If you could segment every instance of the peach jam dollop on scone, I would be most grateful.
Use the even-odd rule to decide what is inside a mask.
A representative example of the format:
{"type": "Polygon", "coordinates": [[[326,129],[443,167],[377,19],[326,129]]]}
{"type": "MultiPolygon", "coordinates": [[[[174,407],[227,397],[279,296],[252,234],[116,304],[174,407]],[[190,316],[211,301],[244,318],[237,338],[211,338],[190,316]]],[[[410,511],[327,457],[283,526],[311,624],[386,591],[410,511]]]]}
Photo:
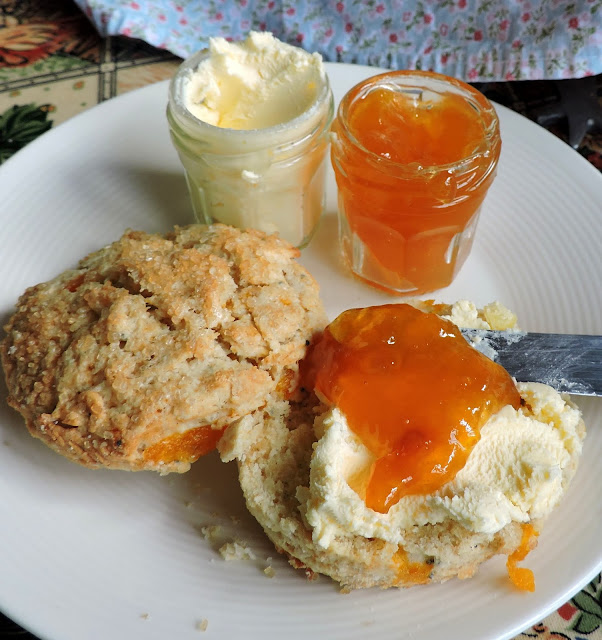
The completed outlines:
{"type": "Polygon", "coordinates": [[[18,301],[16,312],[8,322],[0,350],[9,392],[8,403],[24,416],[29,431],[59,453],[88,467],[185,472],[193,461],[214,447],[226,427],[274,399],[285,399],[297,392],[298,364],[314,334],[327,323],[315,280],[296,260],[300,252],[278,237],[251,230],[243,232],[224,225],[192,225],[161,235],[128,230],[121,239],[81,260],[77,268],[27,290],[18,301]]]}
{"type": "Polygon", "coordinates": [[[544,519],[559,502],[575,472],[585,431],[579,410],[567,399],[546,385],[515,382],[506,371],[476,351],[462,338],[457,325],[504,330],[516,328],[516,317],[496,302],[479,310],[470,302],[452,305],[387,305],[343,312],[314,343],[302,367],[304,384],[315,391],[301,403],[283,401],[267,408],[232,431],[219,445],[224,460],[238,456],[241,482],[248,507],[278,548],[288,554],[294,566],[333,577],[345,588],[406,586],[472,576],[483,561],[496,554],[507,554],[509,575],[519,588],[533,589],[532,573],[516,565],[534,545],[544,519]]]}

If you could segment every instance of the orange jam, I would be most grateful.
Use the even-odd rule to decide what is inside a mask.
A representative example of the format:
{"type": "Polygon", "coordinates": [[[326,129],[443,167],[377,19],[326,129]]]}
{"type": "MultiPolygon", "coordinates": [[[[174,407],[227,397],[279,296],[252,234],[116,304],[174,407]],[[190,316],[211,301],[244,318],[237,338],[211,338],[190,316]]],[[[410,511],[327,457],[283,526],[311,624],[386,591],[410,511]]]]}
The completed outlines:
{"type": "Polygon", "coordinates": [[[510,375],[501,367],[471,347],[454,324],[431,313],[424,313],[405,303],[345,311],[327,327],[318,341],[311,347],[304,365],[304,384],[315,389],[322,398],[342,411],[350,426],[376,458],[364,483],[366,506],[383,513],[406,495],[431,493],[453,478],[464,465],[470,452],[480,437],[480,428],[490,416],[509,404],[516,408],[520,406],[520,396],[510,375]]]}
{"type": "Polygon", "coordinates": [[[520,544],[518,548],[508,556],[507,563],[507,569],[509,577],[513,584],[519,589],[532,592],[535,590],[535,581],[533,573],[530,569],[518,567],[517,563],[523,560],[535,545],[535,539],[539,534],[530,523],[522,525],[522,536],[520,544]]]}
{"type": "Polygon", "coordinates": [[[470,252],[481,204],[494,177],[500,151],[499,124],[494,108],[483,95],[463,82],[428,72],[392,72],[371,78],[353,88],[342,100],[333,128],[332,160],[338,187],[341,242],[343,253],[355,274],[377,286],[397,292],[423,293],[449,285],[470,252]]]}
{"type": "Polygon", "coordinates": [[[215,448],[224,430],[220,429],[213,429],[208,425],[191,429],[183,433],[177,433],[167,437],[145,449],[143,456],[144,460],[155,464],[179,461],[192,463],[215,448]]]}
{"type": "Polygon", "coordinates": [[[452,163],[469,156],[478,148],[483,136],[483,128],[473,108],[457,94],[450,94],[439,100],[427,100],[416,103],[409,95],[378,86],[354,105],[348,114],[348,124],[359,144],[382,157],[397,163],[416,163],[426,167],[452,163]]]}
{"type": "Polygon", "coordinates": [[[410,562],[404,549],[400,547],[393,557],[393,561],[397,567],[398,581],[399,585],[412,584],[426,584],[429,580],[432,569],[431,565],[424,563],[414,562],[410,562]]]}

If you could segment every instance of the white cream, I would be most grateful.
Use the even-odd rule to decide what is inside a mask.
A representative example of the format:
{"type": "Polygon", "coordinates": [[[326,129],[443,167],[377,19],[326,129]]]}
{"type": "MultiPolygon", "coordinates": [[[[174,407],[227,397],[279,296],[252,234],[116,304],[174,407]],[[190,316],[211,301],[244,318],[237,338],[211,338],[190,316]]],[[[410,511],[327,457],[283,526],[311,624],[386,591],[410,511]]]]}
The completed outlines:
{"type": "Polygon", "coordinates": [[[505,407],[482,427],[481,438],[454,479],[432,494],[405,496],[385,514],[370,510],[346,481],[372,462],[371,454],[348,427],[345,417],[337,408],[331,409],[318,419],[316,426],[319,438],[312,457],[309,489],[301,489],[298,496],[305,519],[312,529],[314,541],[327,548],[334,536],[354,534],[369,538],[377,538],[397,544],[404,544],[404,530],[416,525],[435,524],[450,518],[457,521],[471,531],[493,534],[512,521],[523,522],[548,515],[563,495],[573,470],[570,463],[572,452],[581,450],[581,440],[579,434],[580,412],[568,403],[552,388],[536,383],[518,384],[520,393],[531,405],[532,409],[505,407]]]}
{"type": "Polygon", "coordinates": [[[443,315],[442,317],[463,328],[504,330],[509,329],[516,330],[517,317],[513,312],[498,302],[493,302],[484,306],[481,314],[475,304],[468,300],[460,300],[452,305],[449,315],[443,315]]]}
{"type": "MultiPolygon", "coordinates": [[[[432,494],[405,496],[385,514],[372,511],[347,483],[350,478],[369,468],[373,461],[372,454],[349,428],[345,416],[335,406],[316,419],[315,427],[317,440],[311,460],[310,486],[297,489],[301,513],[312,530],[313,541],[326,548],[335,536],[358,535],[404,545],[404,531],[415,525],[435,524],[450,519],[457,521],[473,532],[494,534],[512,521],[523,522],[548,515],[561,499],[574,472],[574,460],[581,452],[583,434],[580,411],[549,386],[535,383],[519,383],[517,387],[526,404],[518,410],[508,405],[481,427],[481,438],[454,479],[432,494]]],[[[448,318],[459,325],[479,328],[516,329],[516,316],[497,302],[487,305],[481,313],[472,302],[461,301],[453,305],[448,318]]]]}
{"type": "Polygon", "coordinates": [[[325,74],[321,56],[316,53],[310,54],[301,49],[279,41],[270,33],[251,32],[244,42],[229,42],[222,38],[212,38],[209,46],[210,56],[201,61],[197,67],[188,72],[182,85],[186,108],[196,117],[215,126],[236,129],[254,129],[270,127],[287,122],[304,113],[316,99],[323,82],[325,74]]]}

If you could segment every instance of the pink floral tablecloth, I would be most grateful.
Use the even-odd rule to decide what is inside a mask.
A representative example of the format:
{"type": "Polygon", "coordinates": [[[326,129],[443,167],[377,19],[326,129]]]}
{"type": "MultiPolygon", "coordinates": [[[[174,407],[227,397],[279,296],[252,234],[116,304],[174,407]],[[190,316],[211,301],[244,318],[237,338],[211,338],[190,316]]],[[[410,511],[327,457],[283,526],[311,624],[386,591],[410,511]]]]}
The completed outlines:
{"type": "Polygon", "coordinates": [[[271,31],[280,39],[321,53],[326,60],[364,64],[390,68],[429,69],[470,81],[533,79],[561,79],[602,73],[602,0],[299,0],[207,0],[76,0],[102,35],[123,35],[135,37],[184,57],[206,46],[211,36],[242,39],[250,29],[271,31]]]}

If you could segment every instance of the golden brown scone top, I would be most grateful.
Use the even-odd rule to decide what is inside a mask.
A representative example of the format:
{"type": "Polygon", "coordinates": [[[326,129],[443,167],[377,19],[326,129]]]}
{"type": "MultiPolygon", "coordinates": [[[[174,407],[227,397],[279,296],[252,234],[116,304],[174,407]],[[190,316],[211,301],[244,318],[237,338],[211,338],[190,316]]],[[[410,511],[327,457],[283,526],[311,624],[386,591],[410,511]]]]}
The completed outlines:
{"type": "Polygon", "coordinates": [[[161,460],[145,458],[144,451],[168,437],[207,425],[219,430],[266,403],[270,397],[287,397],[297,384],[297,364],[313,334],[327,323],[315,281],[295,260],[300,252],[279,238],[254,231],[243,232],[223,225],[191,225],[164,235],[127,231],[120,240],[83,259],[77,267],[48,282],[29,288],[20,299],[0,349],[9,392],[8,403],[22,414],[31,433],[62,454],[86,466],[167,471],[186,471],[191,459],[161,460]]]}

